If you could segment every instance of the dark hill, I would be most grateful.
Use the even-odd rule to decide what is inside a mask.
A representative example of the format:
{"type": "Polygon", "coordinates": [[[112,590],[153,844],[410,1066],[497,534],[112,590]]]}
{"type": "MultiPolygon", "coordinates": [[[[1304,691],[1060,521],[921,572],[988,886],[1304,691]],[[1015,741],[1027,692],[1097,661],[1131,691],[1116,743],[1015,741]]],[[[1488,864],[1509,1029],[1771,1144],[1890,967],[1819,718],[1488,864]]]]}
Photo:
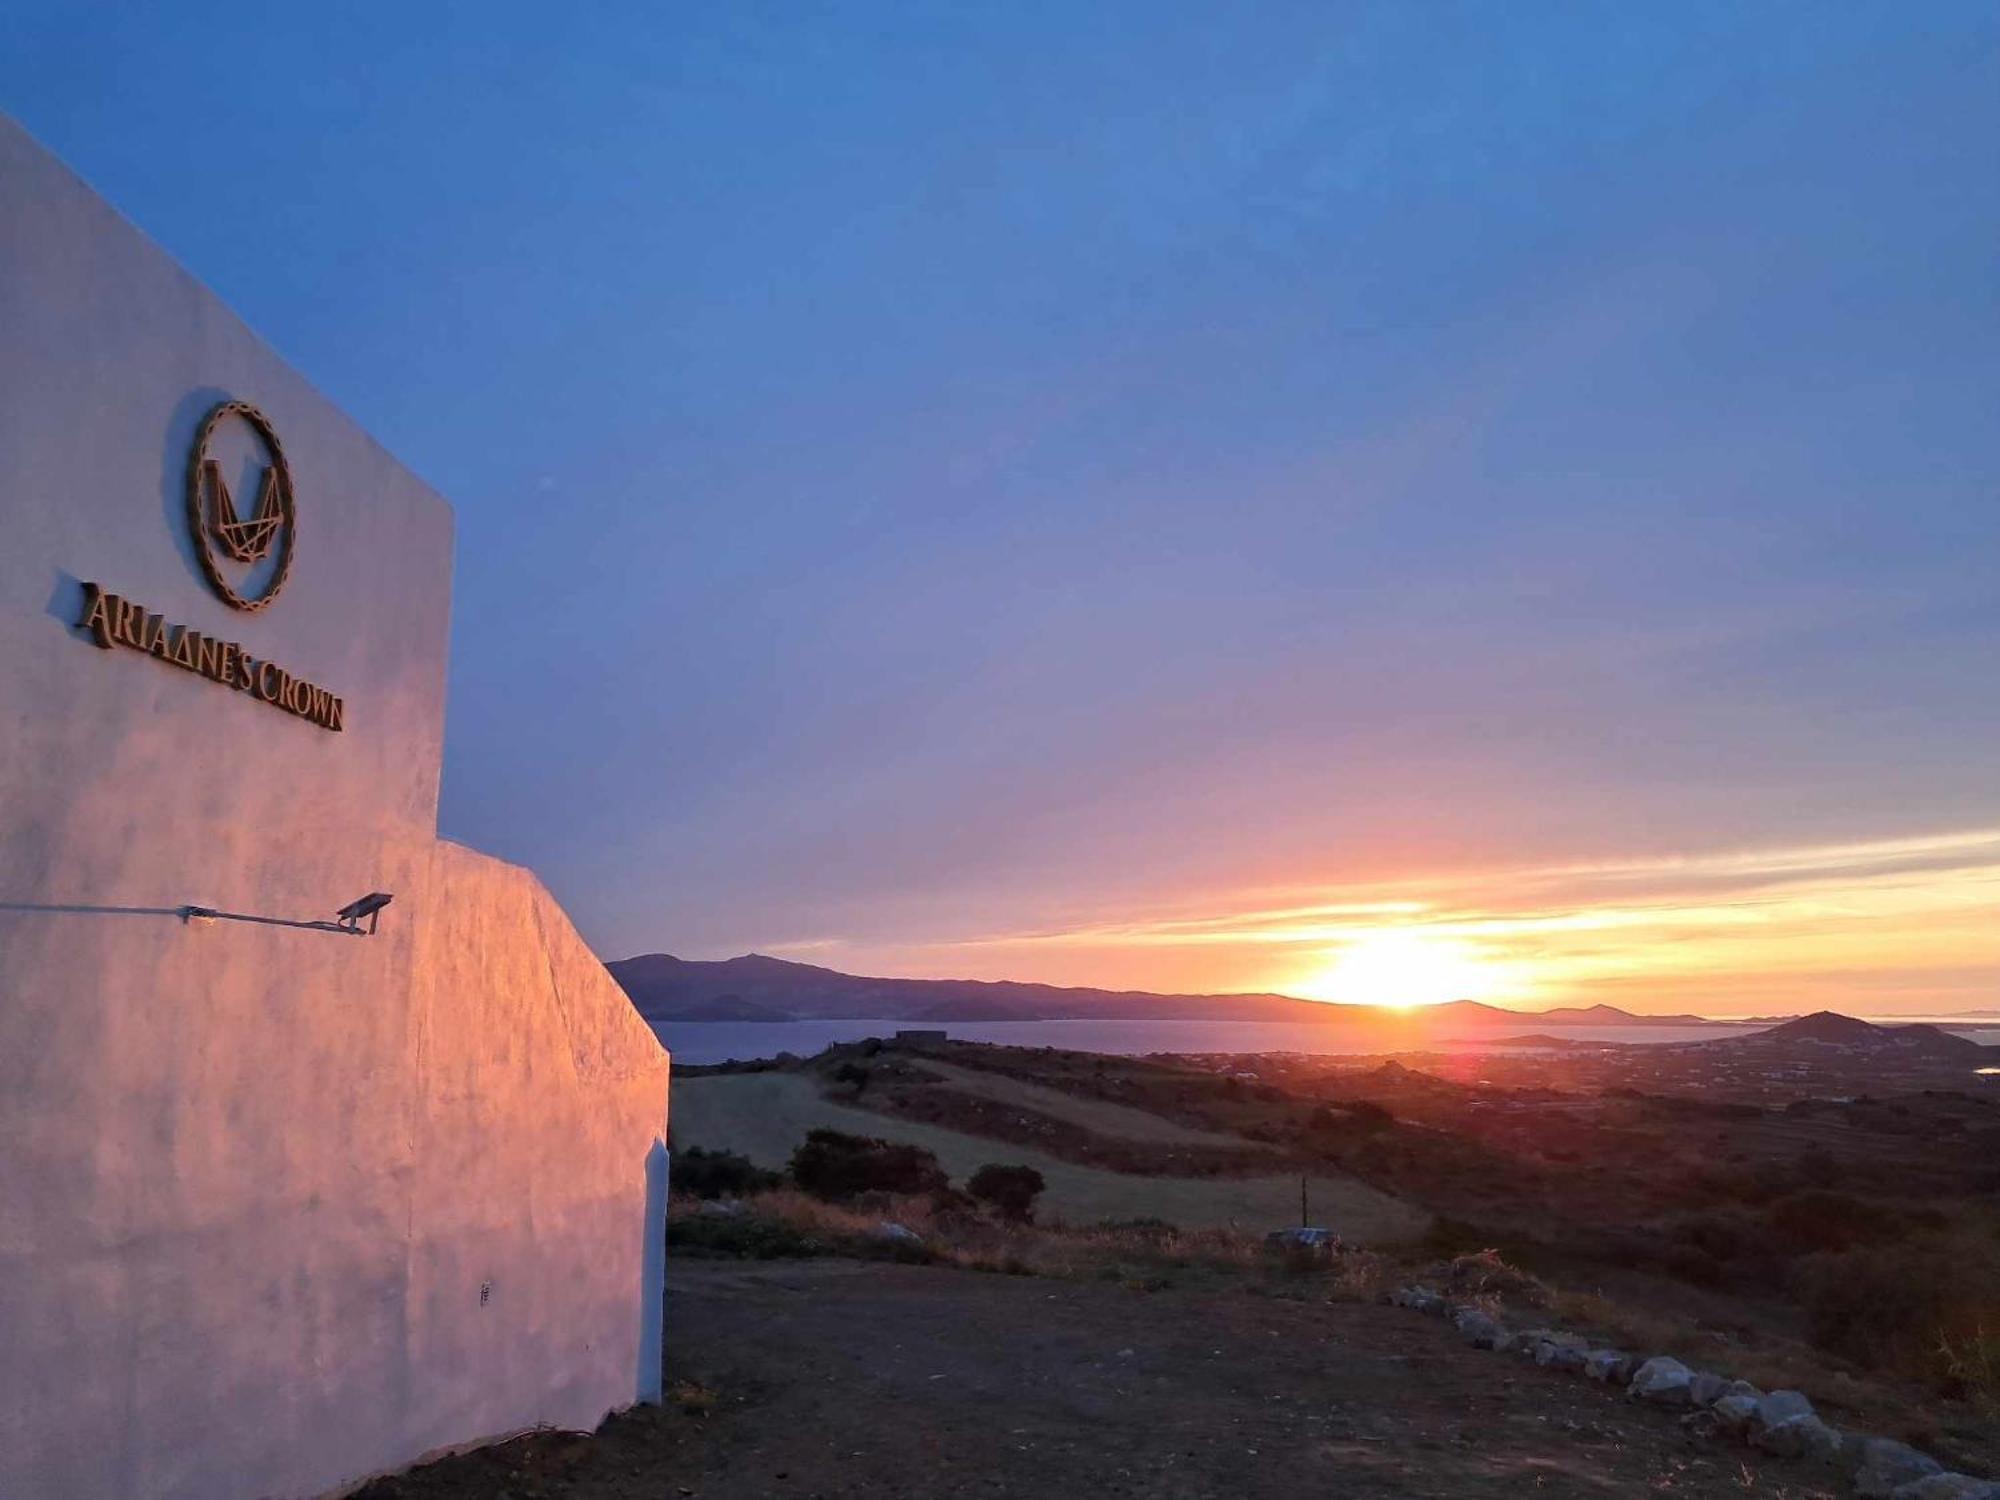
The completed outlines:
{"type": "Polygon", "coordinates": [[[771,1022],[787,1022],[799,1019],[794,1013],[745,999],[738,994],[725,994],[706,1000],[696,1001],[674,1012],[654,1015],[650,1019],[681,1021],[771,1022]]]}
{"type": "Polygon", "coordinates": [[[812,1019],[888,1019],[908,1021],[980,1021],[1082,1018],[1115,1019],[1214,1019],[1312,1021],[1330,1019],[1328,1006],[1271,993],[1217,996],[1160,995],[1013,982],[865,977],[755,954],[719,961],[683,960],[664,953],[611,962],[607,967],[649,1019],[693,1019],[692,1012],[725,997],[789,1016],[812,1019]]]}
{"type": "Polygon", "coordinates": [[[1970,1056],[1988,1051],[1980,1044],[1927,1024],[1884,1026],[1823,1010],[1738,1040],[1761,1046],[1830,1046],[1903,1055],[1970,1056]]]}
{"type": "Polygon", "coordinates": [[[686,960],[667,954],[649,954],[609,963],[608,968],[648,1019],[857,1019],[938,1022],[1016,1021],[1061,1019],[1287,1021],[1376,1026],[1385,1031],[1385,1043],[1401,1043],[1412,1035],[1448,1036],[1556,1025],[1700,1024],[1700,1017],[1639,1017],[1609,1005],[1524,1013],[1471,1001],[1457,1001],[1409,1013],[1367,1006],[1329,1005],[1274,993],[1195,995],[1103,990],[1018,982],[865,977],[754,953],[721,961],[686,960]]]}

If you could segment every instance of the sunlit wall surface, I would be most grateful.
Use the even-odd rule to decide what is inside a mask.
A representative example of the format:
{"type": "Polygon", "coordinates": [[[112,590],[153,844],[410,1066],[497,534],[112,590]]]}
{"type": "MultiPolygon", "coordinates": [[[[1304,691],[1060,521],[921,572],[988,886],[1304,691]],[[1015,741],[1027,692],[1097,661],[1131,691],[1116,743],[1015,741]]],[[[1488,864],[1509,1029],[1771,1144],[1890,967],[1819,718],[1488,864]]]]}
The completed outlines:
{"type": "Polygon", "coordinates": [[[453,540],[450,509],[275,357],[224,308],[13,125],[0,119],[0,778],[0,1495],[225,1500],[315,1494],[438,1449],[542,1424],[587,1427],[656,1386],[666,1057],[532,875],[435,836],[453,540]],[[279,598],[255,614],[232,609],[209,587],[190,540],[182,488],[197,423],[228,398],[253,399],[276,424],[296,483],[296,562],[279,598]],[[77,625],[89,580],[335,691],[346,704],[340,733],[133,648],[104,649],[77,625]],[[395,894],[375,936],[237,921],[183,922],[185,905],[302,923],[375,889],[395,894]]]}

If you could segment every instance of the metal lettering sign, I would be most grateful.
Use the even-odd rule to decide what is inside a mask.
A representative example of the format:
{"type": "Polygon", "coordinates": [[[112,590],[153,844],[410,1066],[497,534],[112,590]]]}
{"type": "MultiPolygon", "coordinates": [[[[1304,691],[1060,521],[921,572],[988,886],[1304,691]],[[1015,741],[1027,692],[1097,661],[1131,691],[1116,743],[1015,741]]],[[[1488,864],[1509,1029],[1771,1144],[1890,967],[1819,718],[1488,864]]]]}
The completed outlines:
{"type": "MultiPolygon", "coordinates": [[[[216,593],[235,609],[256,612],[271,604],[289,578],[296,551],[296,504],[289,467],[272,424],[251,404],[236,401],[221,403],[206,416],[194,439],[187,470],[187,517],[203,571],[216,593]],[[219,424],[236,417],[253,430],[266,456],[250,513],[244,517],[210,448],[219,424]],[[252,567],[275,556],[275,563],[261,590],[247,595],[232,584],[223,564],[252,567]]],[[[126,646],[282,709],[332,732],[344,728],[344,703],[338,696],[241,647],[174,623],[92,582],[85,582],[83,613],[77,622],[101,649],[126,646]]]]}
{"type": "Polygon", "coordinates": [[[204,571],[216,593],[234,608],[259,611],[276,598],[289,576],[296,549],[296,506],[289,467],[272,424],[250,403],[235,401],[220,404],[209,413],[198,432],[191,451],[187,484],[188,521],[204,571]],[[218,461],[209,455],[210,442],[219,424],[231,417],[239,418],[257,434],[267,455],[252,516],[240,518],[218,461]],[[249,598],[232,586],[217,555],[218,548],[235,564],[253,564],[269,556],[275,544],[279,552],[275,569],[261,593],[249,598]]]}

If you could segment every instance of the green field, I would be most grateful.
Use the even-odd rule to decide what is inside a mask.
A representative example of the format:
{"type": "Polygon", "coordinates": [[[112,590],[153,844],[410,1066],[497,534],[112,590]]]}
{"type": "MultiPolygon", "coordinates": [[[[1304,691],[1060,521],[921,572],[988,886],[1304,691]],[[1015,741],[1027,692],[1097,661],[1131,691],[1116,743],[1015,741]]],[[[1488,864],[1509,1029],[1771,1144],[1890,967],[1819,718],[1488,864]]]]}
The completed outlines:
{"type": "Polygon", "coordinates": [[[1141,1109],[1074,1094],[1008,1076],[966,1067],[927,1057],[917,1066],[961,1092],[1018,1106],[1087,1129],[1100,1136],[1121,1140],[1170,1145],[1257,1148],[1257,1144],[1237,1136],[1188,1127],[1141,1109]]]}
{"type": "MultiPolygon", "coordinates": [[[[1284,1173],[1258,1177],[1182,1179],[1129,1175],[1069,1163],[1034,1150],[858,1109],[823,1098],[813,1077],[793,1073],[767,1072],[678,1078],[673,1084],[672,1125],[675,1145],[734,1150],[767,1167],[782,1168],[808,1130],[823,1127],[920,1145],[932,1151],[955,1183],[962,1184],[979,1166],[991,1162],[1027,1164],[1040,1171],[1048,1183],[1040,1217],[1087,1224],[1107,1219],[1159,1218],[1183,1227],[1230,1227],[1256,1233],[1297,1223],[1298,1176],[1284,1173]]],[[[1423,1234],[1429,1215],[1349,1177],[1314,1177],[1308,1185],[1312,1219],[1356,1243],[1375,1244],[1405,1242],[1423,1234]]],[[[1066,1106],[1090,1111],[1093,1127],[1113,1135],[1112,1127],[1182,1129],[1143,1112],[1065,1095],[1066,1106]]],[[[982,1081],[983,1088],[1009,1088],[1009,1081],[996,1076],[982,1081]]],[[[1031,1108],[1028,1094],[1001,1094],[1031,1108]]],[[[1054,1092],[1026,1084],[1038,1095],[1054,1092]]]]}

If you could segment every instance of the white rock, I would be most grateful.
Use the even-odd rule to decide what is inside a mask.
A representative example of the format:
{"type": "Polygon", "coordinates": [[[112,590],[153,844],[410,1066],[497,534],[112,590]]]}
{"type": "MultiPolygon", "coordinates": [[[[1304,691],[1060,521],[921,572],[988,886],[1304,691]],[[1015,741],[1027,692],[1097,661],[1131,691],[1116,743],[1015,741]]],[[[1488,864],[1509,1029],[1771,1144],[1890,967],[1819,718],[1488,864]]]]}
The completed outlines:
{"type": "Polygon", "coordinates": [[[1587,1344],[1577,1335],[1548,1330],[1539,1330],[1533,1335],[1532,1356],[1538,1365],[1565,1370],[1581,1369],[1587,1350],[1587,1344]]]}
{"type": "Polygon", "coordinates": [[[1806,1459],[1830,1463],[1839,1456],[1842,1446],[1841,1435],[1813,1414],[1791,1416],[1780,1422],[1762,1428],[1750,1438],[1753,1446],[1781,1457],[1806,1459]]]}
{"type": "Polygon", "coordinates": [[[1679,1420],[1682,1428],[1697,1437],[1712,1438],[1720,1432],[1721,1424],[1712,1409],[1697,1409],[1684,1414],[1679,1420]]]}
{"type": "Polygon", "coordinates": [[[1629,1377],[1632,1366],[1631,1357],[1621,1351],[1613,1349],[1599,1349],[1587,1354],[1583,1371],[1590,1380],[1611,1384],[1623,1384],[1629,1377]]]}
{"type": "Polygon", "coordinates": [[[1456,1325],[1461,1335],[1473,1348],[1493,1349],[1497,1342],[1506,1336],[1505,1330],[1491,1317],[1483,1313],[1474,1312],[1457,1320],[1456,1325]]]}
{"type": "Polygon", "coordinates": [[[1693,1375],[1690,1385],[1690,1400],[1696,1407],[1708,1407],[1727,1390],[1728,1382],[1726,1378],[1713,1372],[1702,1371],[1693,1375]]]}
{"type": "Polygon", "coordinates": [[[1714,1415],[1721,1430],[1732,1433],[1742,1433],[1754,1423],[1757,1410],[1757,1397],[1749,1395],[1730,1393],[1718,1398],[1709,1409],[1714,1415]]]}
{"type": "Polygon", "coordinates": [[[1943,1473],[1922,1478],[1900,1486],[1892,1492],[1893,1500],[2000,1500],[2000,1483],[1953,1473],[1943,1473]]]}
{"type": "Polygon", "coordinates": [[[1678,1360],[1665,1356],[1656,1356],[1643,1363],[1632,1377],[1629,1394],[1634,1398],[1667,1405],[1688,1405],[1692,1372],[1678,1360]]]}
{"type": "Polygon", "coordinates": [[[1513,1351],[1526,1358],[1534,1358],[1542,1344],[1554,1341],[1557,1335],[1551,1330],[1544,1327],[1517,1331],[1513,1351]]]}
{"type": "Polygon", "coordinates": [[[1779,1390],[1762,1397],[1758,1405],[1757,1421],[1764,1427],[1775,1427],[1795,1418],[1815,1415],[1814,1407],[1808,1398],[1799,1392],[1791,1390],[1779,1390]]]}
{"type": "Polygon", "coordinates": [[[1856,1494],[1866,1500],[1887,1500],[1900,1489],[1921,1480],[1942,1474],[1942,1466],[1929,1456],[1904,1444],[1880,1437],[1863,1439],[1855,1481],[1856,1494]]]}
{"type": "Polygon", "coordinates": [[[1582,1373],[1586,1367],[1586,1350],[1579,1345],[1559,1343],[1551,1347],[1549,1356],[1545,1363],[1546,1367],[1562,1373],[1582,1373]]]}

